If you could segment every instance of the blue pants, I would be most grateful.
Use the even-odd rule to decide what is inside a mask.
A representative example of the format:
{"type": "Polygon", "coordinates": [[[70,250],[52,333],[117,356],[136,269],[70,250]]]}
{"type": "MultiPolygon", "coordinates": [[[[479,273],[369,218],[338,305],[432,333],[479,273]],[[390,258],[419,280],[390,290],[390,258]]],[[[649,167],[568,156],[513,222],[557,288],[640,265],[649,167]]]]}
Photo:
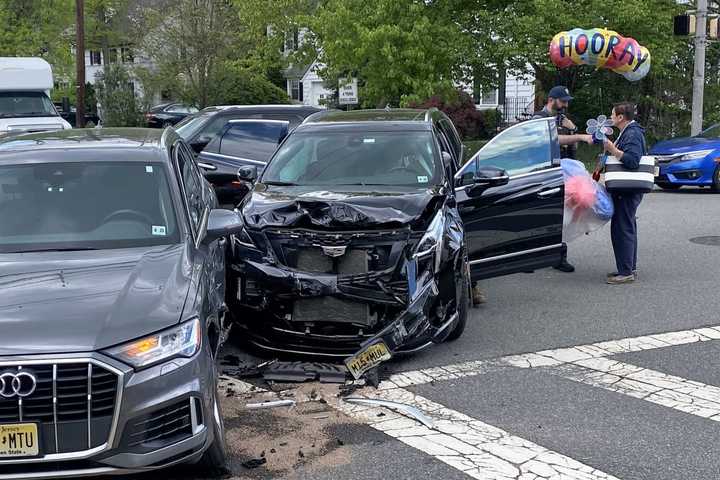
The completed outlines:
{"type": "Polygon", "coordinates": [[[631,192],[613,192],[612,196],[614,204],[614,213],[611,223],[611,237],[616,263],[617,271],[619,275],[631,275],[633,271],[637,270],[637,248],[638,246],[636,213],[639,205],[643,197],[643,193],[631,192]]]}

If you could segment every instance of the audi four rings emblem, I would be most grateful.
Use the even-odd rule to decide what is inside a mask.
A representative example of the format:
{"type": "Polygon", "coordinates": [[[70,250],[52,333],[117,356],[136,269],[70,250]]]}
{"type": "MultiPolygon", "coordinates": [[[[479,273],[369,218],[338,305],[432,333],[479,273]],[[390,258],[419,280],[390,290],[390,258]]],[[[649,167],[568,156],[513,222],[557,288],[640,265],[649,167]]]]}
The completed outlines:
{"type": "Polygon", "coordinates": [[[32,373],[20,371],[22,372],[7,372],[0,374],[0,397],[8,399],[14,397],[18,397],[22,398],[27,397],[33,393],[37,386],[37,379],[32,373]]]}

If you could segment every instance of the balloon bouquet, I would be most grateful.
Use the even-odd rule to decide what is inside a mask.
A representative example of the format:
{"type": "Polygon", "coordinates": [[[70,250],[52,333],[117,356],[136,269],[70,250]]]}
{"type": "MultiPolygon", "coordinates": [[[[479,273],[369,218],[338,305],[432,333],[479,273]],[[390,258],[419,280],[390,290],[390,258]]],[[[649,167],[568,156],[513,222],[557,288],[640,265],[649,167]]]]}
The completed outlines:
{"type": "MultiPolygon", "coordinates": [[[[549,51],[551,61],[559,68],[565,68],[576,65],[591,65],[612,70],[630,81],[638,81],[648,74],[651,62],[648,49],[638,44],[636,40],[622,36],[616,32],[602,28],[588,29],[576,29],[558,33],[551,41],[549,51]]],[[[612,218],[614,209],[612,199],[603,185],[593,179],[581,162],[570,159],[562,159],[561,164],[565,186],[565,205],[563,235],[564,241],[570,241],[602,227],[612,218]]],[[[587,133],[593,136],[594,143],[601,145],[612,132],[613,123],[602,114],[596,119],[587,120],[587,133]]]]}

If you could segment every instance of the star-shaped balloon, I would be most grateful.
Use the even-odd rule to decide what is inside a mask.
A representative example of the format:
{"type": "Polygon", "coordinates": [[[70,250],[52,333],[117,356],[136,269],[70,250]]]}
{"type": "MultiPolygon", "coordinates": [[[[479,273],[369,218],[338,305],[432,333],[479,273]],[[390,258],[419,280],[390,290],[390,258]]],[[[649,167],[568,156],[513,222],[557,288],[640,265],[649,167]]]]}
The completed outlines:
{"type": "Polygon", "coordinates": [[[587,127],[586,132],[593,136],[594,140],[600,143],[604,142],[608,135],[612,135],[613,131],[611,127],[613,126],[613,121],[604,115],[600,115],[595,119],[588,119],[586,123],[587,127]]]}

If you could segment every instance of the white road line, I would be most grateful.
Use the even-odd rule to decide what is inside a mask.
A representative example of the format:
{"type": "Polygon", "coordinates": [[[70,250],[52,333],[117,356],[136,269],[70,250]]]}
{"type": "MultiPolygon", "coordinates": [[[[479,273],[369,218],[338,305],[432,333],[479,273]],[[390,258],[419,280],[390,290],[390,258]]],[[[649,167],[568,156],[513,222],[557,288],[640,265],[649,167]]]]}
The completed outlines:
{"type": "Polygon", "coordinates": [[[458,412],[401,388],[365,392],[367,398],[377,398],[399,402],[419,408],[433,420],[435,428],[431,429],[414,420],[381,407],[370,407],[346,403],[339,399],[327,400],[336,408],[350,416],[402,442],[435,458],[475,479],[490,480],[531,480],[552,479],[585,480],[616,479],[612,476],[565,456],[458,412]]]}
{"type": "Polygon", "coordinates": [[[525,368],[550,367],[563,365],[581,360],[606,357],[623,353],[627,353],[720,339],[720,326],[709,327],[641,336],[571,347],[540,351],[533,353],[514,355],[488,360],[473,361],[395,374],[379,385],[384,390],[479,375],[510,366],[525,368]]]}
{"type": "Polygon", "coordinates": [[[687,413],[720,422],[720,388],[653,370],[605,358],[596,358],[583,360],[547,369],[549,373],[592,386],[620,393],[687,413]]]}

